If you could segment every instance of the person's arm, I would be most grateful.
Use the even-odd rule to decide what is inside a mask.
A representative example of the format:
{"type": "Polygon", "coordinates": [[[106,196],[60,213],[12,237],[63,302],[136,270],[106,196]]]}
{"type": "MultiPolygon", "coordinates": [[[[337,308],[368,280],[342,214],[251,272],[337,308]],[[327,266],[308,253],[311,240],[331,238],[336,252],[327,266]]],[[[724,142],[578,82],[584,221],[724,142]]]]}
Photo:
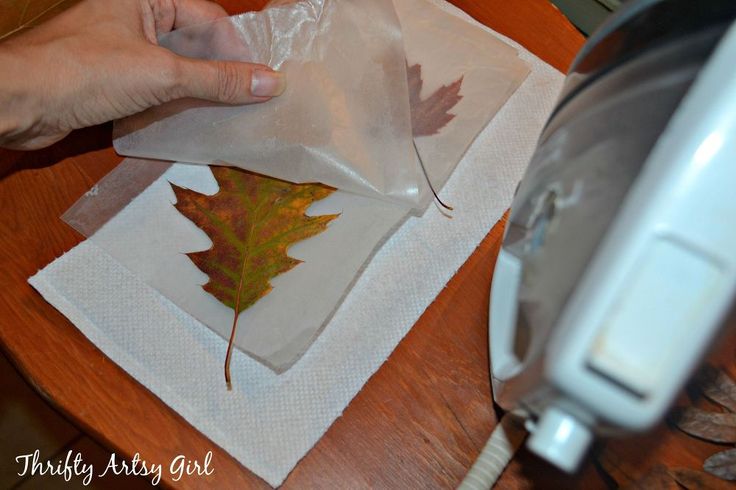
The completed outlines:
{"type": "Polygon", "coordinates": [[[0,44],[0,148],[35,149],[47,146],[61,139],[74,129],[90,126],[126,116],[177,98],[192,97],[226,103],[240,104],[265,101],[282,93],[285,87],[284,76],[263,65],[235,62],[209,61],[180,57],[157,45],[157,35],[180,27],[213,20],[227,14],[219,5],[203,0],[85,0],[44,24],[0,44]]]}

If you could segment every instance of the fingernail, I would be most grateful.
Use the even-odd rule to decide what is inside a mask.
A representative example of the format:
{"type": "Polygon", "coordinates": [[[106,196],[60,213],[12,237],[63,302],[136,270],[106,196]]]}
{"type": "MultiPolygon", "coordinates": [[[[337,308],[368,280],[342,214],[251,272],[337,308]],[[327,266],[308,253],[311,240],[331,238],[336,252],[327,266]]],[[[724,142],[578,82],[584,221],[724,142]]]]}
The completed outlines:
{"type": "Polygon", "coordinates": [[[286,80],[283,74],[279,72],[263,70],[256,70],[252,72],[251,89],[251,94],[260,97],[270,97],[282,95],[286,87],[286,80]]]}

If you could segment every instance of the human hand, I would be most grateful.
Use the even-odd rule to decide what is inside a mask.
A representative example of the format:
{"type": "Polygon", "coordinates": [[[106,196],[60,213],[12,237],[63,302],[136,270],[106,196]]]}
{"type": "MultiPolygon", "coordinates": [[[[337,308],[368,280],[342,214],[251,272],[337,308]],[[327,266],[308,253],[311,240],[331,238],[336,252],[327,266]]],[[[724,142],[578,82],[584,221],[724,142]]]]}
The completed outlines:
{"type": "Polygon", "coordinates": [[[181,27],[214,20],[227,15],[221,6],[205,0],[85,0],[44,24],[0,44],[0,146],[16,149],[39,149],[62,139],[72,130],[127,116],[175,99],[190,97],[231,104],[262,102],[281,94],[286,86],[284,76],[263,65],[229,61],[210,61],[181,57],[158,45],[157,36],[181,27]]]}

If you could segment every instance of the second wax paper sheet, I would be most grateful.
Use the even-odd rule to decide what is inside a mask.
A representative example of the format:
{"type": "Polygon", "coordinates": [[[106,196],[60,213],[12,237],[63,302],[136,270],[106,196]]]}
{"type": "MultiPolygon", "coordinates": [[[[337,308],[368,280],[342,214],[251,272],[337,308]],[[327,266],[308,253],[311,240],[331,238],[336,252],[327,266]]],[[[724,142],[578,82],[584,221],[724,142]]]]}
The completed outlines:
{"type": "MultiPolygon", "coordinates": [[[[339,191],[309,207],[309,215],[340,214],[325,232],[290,247],[289,255],[304,262],[293,269],[270,280],[274,290],[239,315],[236,346],[279,373],[288,369],[306,350],[329,320],[376,249],[407,218],[409,207],[339,191]]],[[[443,86],[459,83],[461,99],[448,111],[454,117],[432,135],[417,137],[416,142],[431,179],[438,186],[444,183],[474,138],[500,108],[528,72],[527,65],[517,57],[517,51],[484,31],[442,11],[423,0],[396,0],[396,8],[403,30],[406,62],[421,79],[420,99],[427,100],[443,86]]],[[[175,197],[170,183],[210,195],[218,192],[218,185],[207,166],[176,164],[146,189],[116,216],[95,232],[90,238],[124,265],[183,309],[227,339],[232,328],[233,312],[201,288],[208,279],[184,253],[209,249],[213,244],[204,233],[174,208],[175,197]]],[[[134,176],[140,175],[152,163],[129,161],[120,170],[134,176]]],[[[86,200],[94,203],[106,198],[96,192],[86,200]]],[[[69,221],[79,221],[79,217],[66,216],[69,221]]],[[[458,207],[456,214],[469,211],[458,207]]],[[[116,197],[116,189],[108,192],[116,197]]]]}
{"type": "MultiPolygon", "coordinates": [[[[514,45],[532,68],[531,74],[470,148],[442,193],[454,206],[466,210],[449,221],[433,208],[420,219],[409,218],[377,253],[313,346],[291,369],[279,375],[243,353],[235,351],[232,371],[238,373],[233,391],[228,392],[222,382],[222,362],[227,344],[217,335],[176,306],[88,239],[38,273],[29,281],[110,358],[212,440],[273,486],[281,484],[300,459],[310,450],[388,356],[511,203],[513,192],[534,150],[537,138],[562,86],[563,75],[519,46],[514,45]]],[[[434,2],[472,24],[473,20],[447,3],[434,2]]],[[[353,486],[366,483],[357,476],[353,486]]],[[[348,463],[354,455],[341,455],[348,463]]]]}
{"type": "MultiPolygon", "coordinates": [[[[418,62],[414,54],[429,54],[449,81],[463,65],[485,67],[496,72],[476,87],[467,79],[466,93],[482,90],[488,97],[481,106],[500,105],[526,74],[513,49],[488,36],[476,47],[477,38],[449,28],[422,5],[397,2],[398,16],[391,0],[302,0],[271,3],[264,11],[239,15],[207,24],[178,29],[160,39],[161,45],[187,56],[259,62],[285,72],[288,90],[267,104],[234,107],[190,100],[171,102],[115,123],[115,149],[123,155],[196,163],[232,165],[293,182],[320,182],[340,189],[391,201],[422,210],[432,199],[411,142],[412,129],[405,64],[418,62]]],[[[458,159],[442,160],[441,178],[445,179],[458,159]]],[[[458,141],[461,148],[469,141],[458,141]]],[[[443,80],[430,77],[429,82],[443,80]]]]}

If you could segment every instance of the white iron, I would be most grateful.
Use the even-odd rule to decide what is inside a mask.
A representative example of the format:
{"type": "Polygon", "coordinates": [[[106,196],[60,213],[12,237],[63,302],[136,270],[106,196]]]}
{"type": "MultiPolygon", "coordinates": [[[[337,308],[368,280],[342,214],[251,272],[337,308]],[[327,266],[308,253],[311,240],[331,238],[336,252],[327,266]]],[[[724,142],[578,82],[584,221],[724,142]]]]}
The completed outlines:
{"type": "Polygon", "coordinates": [[[642,431],[657,423],[716,338],[736,292],[736,25],[736,3],[732,1],[645,0],[630,2],[589,40],[573,65],[558,106],[542,134],[537,151],[516,194],[492,284],[490,332],[493,389],[496,402],[505,410],[522,410],[528,415],[529,449],[566,471],[574,471],[596,435],[642,431]]]}

